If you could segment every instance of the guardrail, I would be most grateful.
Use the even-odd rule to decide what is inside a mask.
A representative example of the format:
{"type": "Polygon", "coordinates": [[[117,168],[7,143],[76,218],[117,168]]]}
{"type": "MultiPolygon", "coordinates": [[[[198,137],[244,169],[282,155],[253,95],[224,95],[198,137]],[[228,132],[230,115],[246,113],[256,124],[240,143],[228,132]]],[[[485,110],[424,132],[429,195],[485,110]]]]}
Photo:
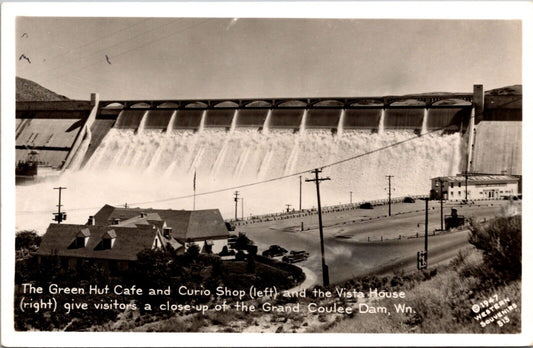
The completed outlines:
{"type": "MultiPolygon", "coordinates": [[[[315,215],[319,212],[317,208],[310,209],[295,210],[288,212],[282,212],[259,215],[253,215],[237,221],[233,219],[225,220],[237,226],[273,221],[283,220],[302,217],[311,215],[315,215]]],[[[350,204],[342,204],[322,207],[322,214],[360,209],[360,205],[364,203],[369,203],[373,206],[380,206],[388,204],[388,199],[379,199],[377,200],[370,200],[362,201],[350,204]]],[[[410,197],[416,199],[428,198],[428,195],[415,195],[411,196],[405,196],[399,197],[391,198],[391,203],[401,203],[406,197],[410,197]]]]}

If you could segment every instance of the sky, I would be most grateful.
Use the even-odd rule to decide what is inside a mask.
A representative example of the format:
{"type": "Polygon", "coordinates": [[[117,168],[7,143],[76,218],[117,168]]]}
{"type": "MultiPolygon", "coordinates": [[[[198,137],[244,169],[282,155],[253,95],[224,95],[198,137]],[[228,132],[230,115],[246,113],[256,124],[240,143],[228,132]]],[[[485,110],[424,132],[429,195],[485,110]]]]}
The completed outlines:
{"type": "Polygon", "coordinates": [[[473,84],[483,84],[485,90],[522,83],[522,36],[520,20],[460,20],[263,18],[103,18],[17,17],[16,22],[16,74],[70,98],[88,100],[91,92],[99,93],[101,99],[189,99],[295,97],[346,97],[395,95],[432,92],[472,92],[473,84]],[[18,59],[23,54],[30,60],[18,59]]]}

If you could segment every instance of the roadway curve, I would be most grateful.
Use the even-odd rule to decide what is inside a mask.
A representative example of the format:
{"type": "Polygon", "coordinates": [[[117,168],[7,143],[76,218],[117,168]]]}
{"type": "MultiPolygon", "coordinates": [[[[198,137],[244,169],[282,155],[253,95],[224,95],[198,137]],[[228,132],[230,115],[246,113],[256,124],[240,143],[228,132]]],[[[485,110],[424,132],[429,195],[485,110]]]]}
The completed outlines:
{"type": "MultiPolygon", "coordinates": [[[[424,210],[418,205],[407,205],[397,204],[395,210],[403,213],[395,216],[383,217],[383,210],[367,211],[355,210],[326,214],[324,234],[326,263],[329,267],[330,283],[337,283],[355,277],[370,274],[385,274],[400,270],[410,271],[416,269],[416,252],[424,249],[424,210]],[[361,213],[366,215],[361,222],[361,213]],[[417,231],[420,238],[415,238],[417,231]],[[409,207],[415,211],[409,212],[409,207]],[[401,233],[402,239],[398,239],[401,233]]],[[[317,282],[321,284],[321,261],[318,229],[314,228],[303,231],[299,229],[301,218],[290,219],[253,224],[238,227],[237,231],[245,232],[258,245],[260,252],[272,244],[278,244],[287,249],[304,249],[310,252],[310,259],[299,264],[317,275],[317,282]]],[[[431,208],[438,205],[432,201],[429,217],[428,262],[430,266],[451,260],[456,256],[459,250],[471,247],[468,241],[468,231],[445,232],[433,234],[433,230],[440,227],[440,210],[431,208]]],[[[509,204],[503,201],[496,201],[468,207],[458,205],[459,214],[476,218],[487,219],[500,214],[502,205],[509,204]]],[[[305,218],[304,224],[312,226],[311,219],[318,219],[315,215],[305,218]]]]}

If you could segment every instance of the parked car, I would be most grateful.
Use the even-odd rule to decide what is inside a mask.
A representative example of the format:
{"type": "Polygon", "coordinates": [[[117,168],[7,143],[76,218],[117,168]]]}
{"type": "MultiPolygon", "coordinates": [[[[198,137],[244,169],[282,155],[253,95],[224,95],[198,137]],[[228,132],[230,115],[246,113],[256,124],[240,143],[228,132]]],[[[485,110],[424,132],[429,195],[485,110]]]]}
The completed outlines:
{"type": "Polygon", "coordinates": [[[414,199],[411,197],[406,197],[403,199],[403,203],[415,203],[415,199],[414,199]]]}
{"type": "Polygon", "coordinates": [[[283,248],[278,245],[271,245],[268,250],[263,251],[262,255],[266,257],[272,257],[281,256],[287,253],[287,250],[283,248]]]}
{"type": "Polygon", "coordinates": [[[296,250],[291,250],[289,254],[289,255],[283,257],[281,261],[288,263],[294,263],[307,260],[308,256],[309,258],[309,253],[304,250],[294,251],[296,250]]]}
{"type": "Polygon", "coordinates": [[[364,202],[366,203],[362,203],[359,207],[361,209],[373,209],[373,205],[369,202],[364,202]]]}

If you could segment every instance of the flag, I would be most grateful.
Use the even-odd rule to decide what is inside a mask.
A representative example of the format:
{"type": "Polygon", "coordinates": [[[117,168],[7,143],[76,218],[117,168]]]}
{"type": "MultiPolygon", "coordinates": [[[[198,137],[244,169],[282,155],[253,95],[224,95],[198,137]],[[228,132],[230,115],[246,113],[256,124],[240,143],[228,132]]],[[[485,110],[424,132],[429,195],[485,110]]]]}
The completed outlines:
{"type": "Polygon", "coordinates": [[[193,180],[193,191],[196,191],[196,168],[195,170],[193,180]]]}

